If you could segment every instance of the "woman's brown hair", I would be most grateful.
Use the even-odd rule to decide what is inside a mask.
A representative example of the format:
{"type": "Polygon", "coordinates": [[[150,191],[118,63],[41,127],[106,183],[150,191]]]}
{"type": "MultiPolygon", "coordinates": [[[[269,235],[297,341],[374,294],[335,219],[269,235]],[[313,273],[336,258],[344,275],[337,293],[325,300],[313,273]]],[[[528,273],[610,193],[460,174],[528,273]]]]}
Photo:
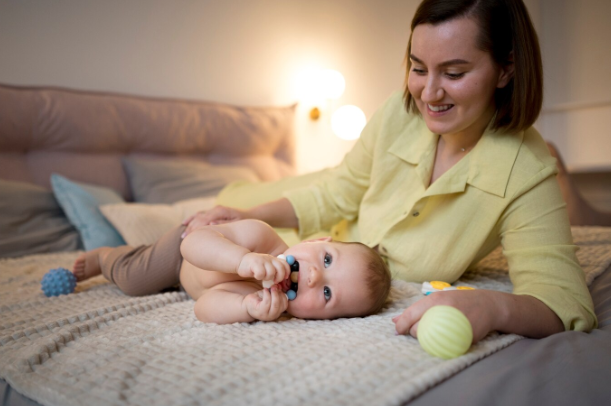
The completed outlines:
{"type": "Polygon", "coordinates": [[[406,57],[407,70],[404,96],[407,112],[419,113],[407,86],[407,80],[411,67],[410,59],[412,35],[415,27],[421,24],[430,24],[434,25],[458,18],[471,18],[478,24],[479,32],[476,45],[480,49],[489,53],[499,66],[505,66],[513,62],[514,72],[512,79],[504,88],[498,88],[495,93],[496,115],[492,126],[494,130],[502,129],[511,133],[522,131],[534,124],[540,112],[543,98],[543,78],[541,57],[538,39],[527,10],[522,0],[424,0],[417,9],[411,24],[411,32],[406,57]]]}

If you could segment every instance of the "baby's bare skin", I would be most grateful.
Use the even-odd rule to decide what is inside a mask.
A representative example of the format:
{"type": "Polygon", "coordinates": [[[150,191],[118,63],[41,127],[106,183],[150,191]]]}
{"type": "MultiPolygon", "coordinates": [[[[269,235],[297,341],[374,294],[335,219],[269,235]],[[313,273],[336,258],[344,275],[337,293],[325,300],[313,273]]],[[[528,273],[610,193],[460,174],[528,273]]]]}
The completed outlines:
{"type": "Polygon", "coordinates": [[[75,276],[78,282],[82,281],[101,274],[101,265],[106,258],[108,253],[113,249],[109,247],[101,247],[82,254],[77,258],[73,266],[72,272],[75,276]]]}

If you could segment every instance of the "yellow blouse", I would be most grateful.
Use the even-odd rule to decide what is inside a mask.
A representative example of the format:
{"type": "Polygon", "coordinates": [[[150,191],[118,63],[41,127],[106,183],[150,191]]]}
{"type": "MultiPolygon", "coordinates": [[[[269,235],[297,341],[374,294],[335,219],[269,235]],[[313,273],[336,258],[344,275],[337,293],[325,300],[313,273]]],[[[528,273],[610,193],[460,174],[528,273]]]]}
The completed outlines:
{"type": "Polygon", "coordinates": [[[393,277],[415,282],[435,280],[453,282],[501,243],[507,259],[515,294],[526,294],[539,298],[559,316],[567,330],[590,330],[597,325],[592,301],[585,283],[584,275],[577,260],[566,209],[555,176],[557,168],[542,138],[533,127],[516,135],[486,131],[473,149],[450,169],[429,186],[439,136],[429,131],[421,117],[406,113],[401,93],[396,93],[378,110],[364,129],[358,142],[338,167],[324,175],[320,181],[309,187],[284,192],[296,211],[302,236],[329,229],[343,219],[353,222],[345,233],[335,230],[336,237],[360,241],[372,247],[377,246],[389,265],[393,277]]]}

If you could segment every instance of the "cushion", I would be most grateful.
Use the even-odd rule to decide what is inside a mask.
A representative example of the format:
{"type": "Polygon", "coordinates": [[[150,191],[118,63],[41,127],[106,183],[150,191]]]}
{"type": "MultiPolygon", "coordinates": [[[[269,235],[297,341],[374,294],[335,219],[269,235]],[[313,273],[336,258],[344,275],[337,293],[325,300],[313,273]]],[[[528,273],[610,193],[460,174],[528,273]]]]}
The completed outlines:
{"type": "Polygon", "coordinates": [[[114,247],[124,245],[125,241],[109,222],[104,217],[97,206],[104,204],[125,202],[116,192],[108,188],[73,182],[64,177],[57,174],[51,174],[51,181],[52,187],[55,196],[71,224],[75,226],[81,237],[86,250],[90,250],[104,246],[114,247]]]}
{"type": "Polygon", "coordinates": [[[211,209],[215,204],[216,197],[210,197],[185,200],[172,205],[133,203],[101,205],[100,209],[103,214],[118,231],[129,246],[149,245],[154,243],[166,232],[179,225],[188,217],[196,212],[211,209]]]}
{"type": "Polygon", "coordinates": [[[41,187],[26,183],[0,180],[0,258],[59,251],[70,251],[83,248],[77,231],[70,223],[55,199],[52,192],[41,187]]]}
{"type": "Polygon", "coordinates": [[[242,166],[234,166],[212,165],[205,162],[185,159],[147,159],[130,157],[123,160],[135,201],[145,203],[160,203],[169,204],[179,201],[194,198],[216,196],[221,189],[231,182],[236,180],[259,181],[259,178],[252,169],[242,166]]]}

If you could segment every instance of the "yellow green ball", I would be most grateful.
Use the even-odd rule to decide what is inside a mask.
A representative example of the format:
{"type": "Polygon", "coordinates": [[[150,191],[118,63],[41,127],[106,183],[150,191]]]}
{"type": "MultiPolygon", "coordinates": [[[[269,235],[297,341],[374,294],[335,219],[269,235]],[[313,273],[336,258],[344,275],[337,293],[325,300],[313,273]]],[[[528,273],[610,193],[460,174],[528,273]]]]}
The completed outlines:
{"type": "Polygon", "coordinates": [[[465,315],[459,310],[450,306],[439,305],[432,307],[426,311],[420,320],[417,333],[418,340],[423,349],[428,353],[433,356],[445,359],[451,359],[464,354],[469,350],[473,339],[473,333],[471,324],[465,315]]]}

